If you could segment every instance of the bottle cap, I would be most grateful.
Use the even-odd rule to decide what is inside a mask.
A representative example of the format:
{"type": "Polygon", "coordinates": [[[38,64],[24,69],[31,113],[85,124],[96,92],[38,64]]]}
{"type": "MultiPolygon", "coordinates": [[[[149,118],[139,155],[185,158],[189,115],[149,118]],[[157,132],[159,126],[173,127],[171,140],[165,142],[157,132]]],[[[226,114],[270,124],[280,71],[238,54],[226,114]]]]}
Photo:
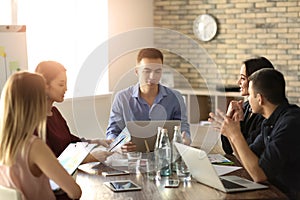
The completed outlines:
{"type": "Polygon", "coordinates": [[[163,133],[168,133],[168,130],[166,128],[162,128],[161,131],[163,133]]]}

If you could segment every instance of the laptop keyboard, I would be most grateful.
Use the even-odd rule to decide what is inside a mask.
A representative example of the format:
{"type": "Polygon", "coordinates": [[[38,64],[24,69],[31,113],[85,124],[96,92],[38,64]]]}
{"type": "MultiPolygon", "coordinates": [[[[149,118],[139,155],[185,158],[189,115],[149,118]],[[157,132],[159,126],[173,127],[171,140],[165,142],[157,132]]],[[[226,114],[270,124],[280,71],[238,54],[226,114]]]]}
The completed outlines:
{"type": "Polygon", "coordinates": [[[225,188],[231,189],[240,188],[246,188],[246,187],[232,182],[224,179],[221,179],[222,182],[225,188]]]}

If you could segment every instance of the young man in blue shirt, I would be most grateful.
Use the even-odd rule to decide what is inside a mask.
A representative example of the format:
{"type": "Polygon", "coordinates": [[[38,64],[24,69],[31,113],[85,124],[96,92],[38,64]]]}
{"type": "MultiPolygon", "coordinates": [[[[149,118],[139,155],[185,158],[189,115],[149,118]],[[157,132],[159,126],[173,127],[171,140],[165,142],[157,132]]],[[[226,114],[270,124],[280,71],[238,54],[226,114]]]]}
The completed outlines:
{"type": "MultiPolygon", "coordinates": [[[[181,120],[181,129],[185,145],[191,143],[189,125],[187,121],[186,111],[186,107],[182,96],[179,92],[162,85],[159,82],[161,78],[163,69],[163,54],[158,49],[152,48],[145,48],[138,53],[137,60],[137,66],[135,69],[135,73],[140,81],[137,84],[120,91],[116,94],[113,102],[109,120],[109,124],[106,133],[106,139],[113,139],[117,137],[126,125],[126,121],[143,120],[181,120]]],[[[122,152],[135,151],[136,147],[131,141],[122,147],[122,152]]]]}
{"type": "Polygon", "coordinates": [[[285,81],[283,76],[279,71],[271,69],[263,69],[256,72],[249,77],[249,102],[253,112],[262,114],[266,119],[262,122],[261,129],[261,133],[249,147],[240,130],[240,122],[227,116],[223,112],[218,112],[218,115],[211,114],[211,116],[220,128],[221,133],[227,137],[231,143],[237,156],[254,181],[259,182],[268,181],[276,186],[284,192],[291,199],[300,199],[300,175],[299,171],[300,167],[300,136],[299,132],[300,128],[300,109],[298,106],[289,104],[285,94],[285,81]]]}

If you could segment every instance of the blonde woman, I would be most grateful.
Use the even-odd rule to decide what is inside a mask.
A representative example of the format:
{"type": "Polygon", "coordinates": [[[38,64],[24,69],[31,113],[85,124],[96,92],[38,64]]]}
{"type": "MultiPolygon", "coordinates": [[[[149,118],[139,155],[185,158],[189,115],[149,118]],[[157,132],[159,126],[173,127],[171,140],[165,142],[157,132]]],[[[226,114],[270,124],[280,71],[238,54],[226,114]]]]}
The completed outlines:
{"type": "Polygon", "coordinates": [[[23,199],[33,200],[37,199],[55,199],[55,196],[50,187],[49,178],[56,182],[67,194],[72,199],[78,199],[81,195],[81,190],[74,180],[64,169],[59,163],[57,159],[45,142],[45,131],[47,107],[45,88],[46,87],[44,78],[40,75],[27,72],[17,72],[8,79],[3,89],[1,97],[0,118],[0,185],[12,188],[18,189],[22,194],[23,199]],[[35,130],[38,131],[39,137],[34,135],[35,130]]]}

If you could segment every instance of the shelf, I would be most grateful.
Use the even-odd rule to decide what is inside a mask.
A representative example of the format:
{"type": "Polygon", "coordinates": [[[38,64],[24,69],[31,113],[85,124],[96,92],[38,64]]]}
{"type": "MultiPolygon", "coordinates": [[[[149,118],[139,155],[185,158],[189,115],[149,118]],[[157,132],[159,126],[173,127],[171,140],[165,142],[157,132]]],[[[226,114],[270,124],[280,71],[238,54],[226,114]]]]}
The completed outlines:
{"type": "Polygon", "coordinates": [[[227,108],[230,101],[235,99],[236,100],[244,99],[244,97],[241,97],[239,92],[230,92],[210,91],[202,89],[190,89],[176,88],[175,90],[179,91],[183,96],[184,97],[187,109],[187,115],[189,124],[190,123],[198,123],[201,121],[205,121],[207,120],[209,116],[209,112],[215,112],[217,107],[225,112],[227,108]]]}

